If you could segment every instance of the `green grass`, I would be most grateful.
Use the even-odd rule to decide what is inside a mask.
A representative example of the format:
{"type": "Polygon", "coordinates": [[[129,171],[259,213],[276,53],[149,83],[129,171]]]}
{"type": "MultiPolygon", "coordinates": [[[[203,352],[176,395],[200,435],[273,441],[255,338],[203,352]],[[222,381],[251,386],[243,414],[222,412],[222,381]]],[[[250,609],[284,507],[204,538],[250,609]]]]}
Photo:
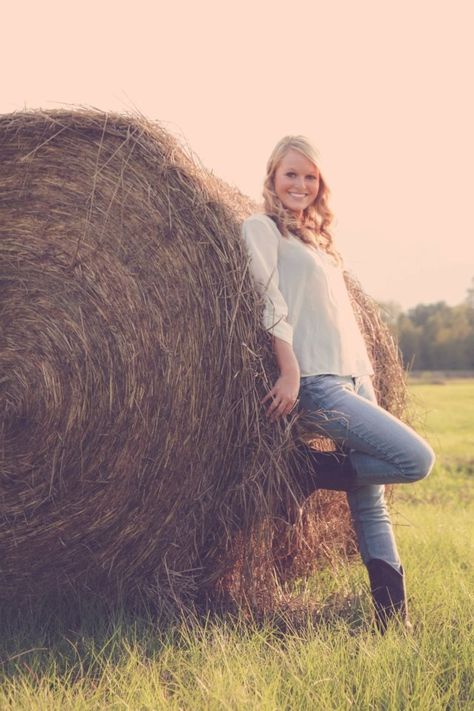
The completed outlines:
{"type": "Polygon", "coordinates": [[[361,564],[342,565],[300,585],[325,600],[339,589],[353,597],[352,605],[331,603],[323,622],[313,625],[309,619],[297,629],[285,633],[269,624],[259,626],[235,619],[197,621],[184,620],[166,629],[151,613],[134,616],[120,609],[109,615],[94,608],[59,611],[47,607],[19,616],[3,615],[0,648],[0,708],[50,711],[124,709],[135,711],[166,709],[184,710],[257,709],[272,711],[306,709],[432,711],[474,710],[474,571],[473,463],[474,380],[444,384],[415,384],[411,388],[419,410],[425,413],[426,430],[439,456],[435,469],[429,479],[408,487],[398,487],[393,509],[398,541],[407,575],[414,634],[395,628],[382,638],[372,633],[368,617],[370,608],[364,569],[361,564]]]}
{"type": "Polygon", "coordinates": [[[414,382],[410,386],[410,401],[418,431],[429,439],[437,455],[437,465],[432,474],[428,479],[409,487],[398,487],[396,498],[444,506],[448,501],[457,507],[473,507],[474,503],[474,379],[448,380],[434,384],[414,382]]]}
{"type": "Polygon", "coordinates": [[[447,380],[438,384],[412,383],[410,387],[411,398],[413,405],[419,413],[419,417],[440,459],[444,462],[450,464],[454,461],[465,465],[469,464],[474,465],[474,380],[467,379],[447,380]]]}

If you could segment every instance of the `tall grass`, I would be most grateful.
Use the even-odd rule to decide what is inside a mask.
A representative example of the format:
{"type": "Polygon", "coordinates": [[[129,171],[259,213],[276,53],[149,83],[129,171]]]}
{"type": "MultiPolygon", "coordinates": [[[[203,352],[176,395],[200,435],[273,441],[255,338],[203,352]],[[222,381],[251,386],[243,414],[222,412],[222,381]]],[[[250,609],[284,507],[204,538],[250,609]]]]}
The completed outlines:
{"type": "Polygon", "coordinates": [[[393,515],[408,581],[411,615],[416,628],[411,635],[396,627],[383,638],[373,633],[365,572],[361,564],[344,565],[324,572],[316,587],[309,581],[300,584],[300,593],[310,592],[330,601],[317,624],[308,617],[296,628],[284,630],[274,623],[258,624],[235,618],[182,619],[167,627],[152,611],[133,615],[122,608],[107,612],[102,606],[71,601],[70,607],[59,609],[51,604],[16,615],[10,611],[2,613],[0,709],[51,710],[127,709],[141,711],[164,709],[188,710],[253,709],[271,710],[338,709],[425,711],[474,709],[474,571],[473,483],[469,425],[464,432],[462,423],[472,419],[474,381],[459,390],[454,384],[414,386],[414,392],[424,410],[431,438],[437,438],[443,453],[430,478],[411,487],[398,487],[393,515]]]}

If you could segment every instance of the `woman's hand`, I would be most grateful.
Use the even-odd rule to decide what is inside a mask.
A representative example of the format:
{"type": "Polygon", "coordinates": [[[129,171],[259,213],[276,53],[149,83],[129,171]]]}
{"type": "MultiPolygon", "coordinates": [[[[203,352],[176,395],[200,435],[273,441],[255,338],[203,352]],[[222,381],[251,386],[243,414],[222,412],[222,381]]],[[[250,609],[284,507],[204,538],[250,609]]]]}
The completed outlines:
{"type": "Polygon", "coordinates": [[[266,395],[260,403],[264,404],[270,400],[272,401],[267,411],[267,415],[272,421],[276,421],[280,417],[287,415],[291,412],[296,403],[299,391],[300,383],[300,372],[298,363],[291,344],[275,336],[273,342],[273,347],[280,371],[280,375],[270,391],[266,395]]]}
{"type": "Polygon", "coordinates": [[[263,404],[271,400],[271,403],[267,410],[266,414],[272,421],[276,421],[280,417],[288,415],[293,409],[296,403],[299,390],[299,374],[291,373],[280,375],[274,385],[261,402],[263,404]]]}

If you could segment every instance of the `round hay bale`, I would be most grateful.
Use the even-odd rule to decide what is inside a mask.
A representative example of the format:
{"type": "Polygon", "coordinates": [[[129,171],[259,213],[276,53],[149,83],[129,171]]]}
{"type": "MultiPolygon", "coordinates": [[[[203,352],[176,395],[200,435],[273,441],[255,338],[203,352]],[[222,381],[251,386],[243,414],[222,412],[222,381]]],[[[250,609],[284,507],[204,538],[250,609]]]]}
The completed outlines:
{"type": "MultiPolygon", "coordinates": [[[[283,581],[314,568],[317,553],[354,548],[344,498],[321,493],[311,498],[302,511],[291,478],[291,426],[267,423],[258,404],[274,372],[270,344],[260,325],[261,302],[254,290],[240,236],[240,220],[255,209],[252,202],[208,173],[160,125],[137,118],[82,110],[17,113],[0,117],[0,250],[1,300],[0,599],[17,601],[72,587],[112,597],[137,594],[173,607],[191,602],[203,594],[257,602],[264,597],[271,602],[275,568],[283,581]]],[[[383,404],[396,411],[404,394],[397,355],[373,304],[353,281],[350,286],[379,374],[383,404]]]]}

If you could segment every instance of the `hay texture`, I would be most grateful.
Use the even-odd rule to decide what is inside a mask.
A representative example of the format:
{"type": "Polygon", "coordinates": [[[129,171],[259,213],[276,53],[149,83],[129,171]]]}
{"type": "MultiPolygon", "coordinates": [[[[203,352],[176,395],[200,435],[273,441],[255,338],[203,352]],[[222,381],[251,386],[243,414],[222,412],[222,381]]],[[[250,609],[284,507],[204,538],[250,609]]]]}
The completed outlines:
{"type": "MultiPolygon", "coordinates": [[[[80,110],[18,113],[0,117],[0,204],[1,296],[0,599],[17,601],[72,588],[90,591],[109,597],[137,595],[176,607],[205,596],[249,601],[274,600],[275,580],[285,581],[310,571],[330,553],[355,550],[343,494],[316,493],[302,508],[291,476],[293,431],[290,425],[267,423],[259,403],[274,375],[270,344],[260,325],[261,304],[252,284],[240,235],[241,220],[256,208],[249,200],[210,174],[159,125],[137,118],[80,110]]],[[[349,285],[377,373],[381,403],[397,415],[402,412],[405,392],[398,354],[370,299],[353,280],[349,285]]]]}

